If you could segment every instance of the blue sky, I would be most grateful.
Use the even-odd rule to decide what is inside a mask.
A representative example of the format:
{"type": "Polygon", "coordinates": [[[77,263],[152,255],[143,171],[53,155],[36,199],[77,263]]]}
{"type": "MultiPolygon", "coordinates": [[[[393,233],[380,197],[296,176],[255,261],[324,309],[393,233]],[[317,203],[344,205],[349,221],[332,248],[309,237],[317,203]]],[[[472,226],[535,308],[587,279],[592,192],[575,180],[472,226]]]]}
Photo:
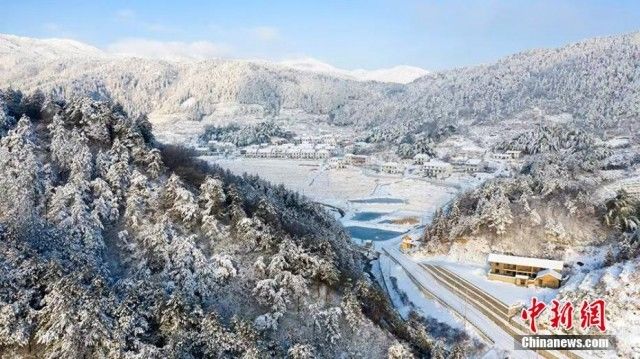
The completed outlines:
{"type": "Polygon", "coordinates": [[[433,70],[490,62],[508,54],[532,48],[553,47],[591,37],[612,35],[640,30],[640,1],[564,1],[560,0],[526,1],[419,1],[415,0],[291,1],[166,1],[14,1],[0,0],[0,7],[4,13],[0,22],[0,32],[33,37],[68,37],[114,52],[127,52],[152,56],[177,53],[197,57],[259,58],[273,60],[312,58],[346,69],[364,68],[369,69],[399,65],[411,65],[433,70]]]}

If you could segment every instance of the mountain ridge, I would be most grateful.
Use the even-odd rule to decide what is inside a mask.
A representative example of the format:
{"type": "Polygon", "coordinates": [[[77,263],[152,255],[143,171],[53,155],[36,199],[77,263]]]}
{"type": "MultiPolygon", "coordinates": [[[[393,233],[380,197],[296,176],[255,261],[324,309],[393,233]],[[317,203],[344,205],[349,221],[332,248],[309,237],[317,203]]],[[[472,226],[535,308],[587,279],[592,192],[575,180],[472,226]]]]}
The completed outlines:
{"type": "MultiPolygon", "coordinates": [[[[35,51],[37,55],[46,55],[47,60],[59,57],[87,57],[105,59],[134,58],[164,61],[171,63],[187,63],[213,61],[255,63],[270,66],[283,67],[323,74],[359,81],[372,81],[392,83],[408,83],[430,72],[416,66],[399,65],[388,68],[384,68],[369,70],[360,69],[348,70],[338,68],[311,58],[296,60],[273,61],[244,59],[222,58],[199,59],[185,56],[180,59],[174,59],[158,57],[147,57],[106,51],[76,40],[64,38],[33,38],[0,33],[0,56],[6,56],[10,50],[17,51],[27,47],[35,51]]],[[[21,59],[28,58],[27,54],[22,54],[21,59]]]]}
{"type": "Polygon", "coordinates": [[[185,131],[185,137],[196,135],[206,126],[226,121],[253,121],[269,118],[294,118],[311,117],[313,122],[319,121],[338,126],[351,126],[360,130],[363,139],[372,142],[388,142],[398,144],[414,135],[429,136],[442,132],[442,127],[455,128],[461,124],[509,119],[532,110],[548,114],[570,114],[574,121],[601,128],[632,127],[640,118],[640,110],[636,105],[640,100],[640,44],[638,32],[625,35],[584,40],[555,49],[531,50],[508,56],[494,63],[431,73],[407,84],[364,82],[330,75],[332,68],[320,63],[315,63],[322,71],[301,71],[279,64],[233,60],[211,60],[191,62],[173,62],[149,59],[108,57],[61,57],[42,60],[26,48],[13,57],[27,56],[25,60],[15,60],[8,51],[0,49],[0,80],[7,85],[27,91],[39,90],[62,97],[90,96],[96,99],[117,101],[131,114],[148,114],[153,123],[162,125],[165,132],[185,131]]]}

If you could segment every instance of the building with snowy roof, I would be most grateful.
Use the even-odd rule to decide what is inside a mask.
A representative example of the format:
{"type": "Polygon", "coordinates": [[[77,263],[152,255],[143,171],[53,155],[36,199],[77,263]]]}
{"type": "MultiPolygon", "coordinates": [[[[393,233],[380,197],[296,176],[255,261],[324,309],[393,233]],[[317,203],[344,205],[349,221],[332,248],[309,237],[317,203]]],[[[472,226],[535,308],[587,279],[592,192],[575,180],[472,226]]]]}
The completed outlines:
{"type": "Polygon", "coordinates": [[[429,161],[430,157],[428,154],[420,153],[421,154],[416,154],[413,159],[414,160],[414,164],[419,165],[423,165],[425,162],[429,161]]]}
{"type": "Polygon", "coordinates": [[[367,164],[369,159],[368,156],[362,155],[357,155],[349,153],[344,156],[345,160],[348,164],[356,166],[362,166],[367,164]]]}
{"type": "Polygon", "coordinates": [[[427,177],[438,178],[445,178],[451,175],[452,171],[452,165],[446,162],[434,159],[432,159],[424,163],[422,167],[422,171],[423,175],[427,177]]]}
{"type": "Polygon", "coordinates": [[[468,159],[464,157],[460,156],[456,156],[451,159],[451,163],[455,172],[471,173],[480,171],[482,169],[483,163],[482,159],[474,158],[468,159]]]}
{"type": "Polygon", "coordinates": [[[396,162],[387,162],[381,165],[381,171],[387,173],[392,174],[396,174],[401,173],[404,171],[404,167],[398,163],[396,162]]]}
{"type": "Polygon", "coordinates": [[[562,279],[561,272],[564,265],[562,261],[528,257],[523,257],[492,253],[487,258],[490,268],[487,275],[489,279],[510,283],[521,286],[526,286],[533,285],[541,287],[556,288],[560,286],[562,279]]]}

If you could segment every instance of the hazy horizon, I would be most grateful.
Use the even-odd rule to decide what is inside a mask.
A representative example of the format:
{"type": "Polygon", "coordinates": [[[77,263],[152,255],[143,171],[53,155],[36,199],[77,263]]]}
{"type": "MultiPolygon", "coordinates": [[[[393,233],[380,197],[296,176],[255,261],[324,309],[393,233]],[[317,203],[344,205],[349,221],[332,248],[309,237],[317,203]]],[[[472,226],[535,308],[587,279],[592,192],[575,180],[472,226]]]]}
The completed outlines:
{"type": "Polygon", "coordinates": [[[477,2],[473,1],[439,2],[406,1],[394,2],[382,0],[371,2],[356,1],[347,4],[332,1],[316,3],[242,1],[231,4],[212,4],[194,0],[186,4],[158,4],[150,1],[97,3],[66,1],[54,3],[42,3],[35,1],[12,2],[2,5],[6,12],[21,15],[8,18],[0,24],[0,33],[39,38],[67,38],[79,41],[107,51],[154,57],[164,54],[202,58],[225,58],[276,61],[296,59],[313,59],[343,69],[375,69],[406,65],[433,71],[492,62],[507,55],[534,48],[552,48],[589,38],[609,36],[633,32],[640,29],[640,5],[630,1],[612,3],[593,1],[514,3],[506,1],[477,2]]]}

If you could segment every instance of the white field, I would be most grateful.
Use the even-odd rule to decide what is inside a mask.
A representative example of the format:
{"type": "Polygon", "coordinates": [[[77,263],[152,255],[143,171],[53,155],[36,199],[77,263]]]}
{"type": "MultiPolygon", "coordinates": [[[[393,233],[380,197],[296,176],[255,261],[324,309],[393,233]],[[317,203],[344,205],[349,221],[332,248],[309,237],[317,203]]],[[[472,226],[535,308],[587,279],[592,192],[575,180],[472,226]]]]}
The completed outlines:
{"type": "Polygon", "coordinates": [[[356,167],[337,169],[328,168],[322,161],[302,160],[245,158],[225,159],[204,156],[203,159],[213,162],[237,174],[249,173],[258,175],[262,178],[276,184],[282,184],[318,202],[337,206],[351,212],[368,211],[395,214],[388,217],[415,216],[422,220],[428,219],[435,209],[449,201],[457,192],[457,188],[433,184],[425,180],[414,178],[404,178],[399,175],[382,175],[356,167]],[[349,201],[368,198],[388,198],[401,199],[405,203],[355,203],[349,201]]]}

